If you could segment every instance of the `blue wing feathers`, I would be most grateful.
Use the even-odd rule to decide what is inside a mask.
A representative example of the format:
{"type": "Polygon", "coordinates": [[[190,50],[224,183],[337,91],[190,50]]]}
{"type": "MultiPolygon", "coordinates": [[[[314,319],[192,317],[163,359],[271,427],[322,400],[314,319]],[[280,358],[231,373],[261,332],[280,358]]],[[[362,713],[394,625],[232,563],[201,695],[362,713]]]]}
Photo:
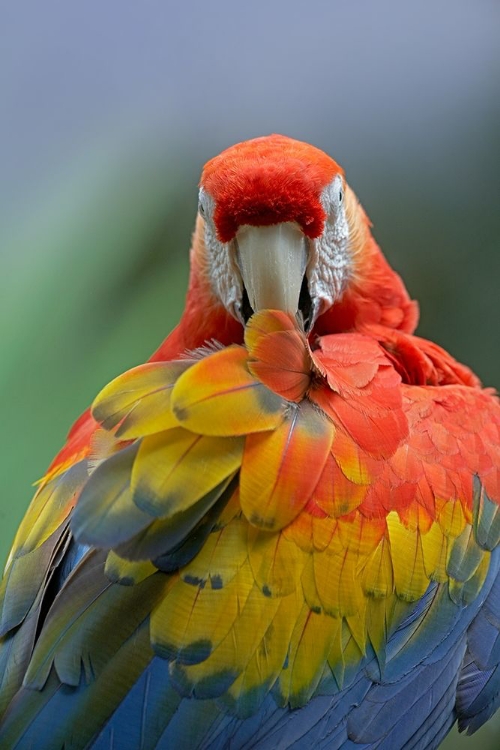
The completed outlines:
{"type": "Polygon", "coordinates": [[[403,747],[423,724],[424,720],[440,701],[450,685],[456,684],[458,673],[465,649],[465,640],[461,644],[455,645],[443,659],[428,665],[402,679],[399,685],[374,685],[361,705],[353,710],[349,718],[349,736],[359,742],[372,743],[384,739],[384,747],[403,747]],[[403,719],[400,714],[402,705],[406,708],[403,719]]]}
{"type": "MultiPolygon", "coordinates": [[[[474,731],[490,717],[500,701],[500,581],[496,580],[500,553],[495,549],[485,583],[475,602],[465,608],[453,602],[445,586],[431,585],[426,595],[415,605],[408,605],[408,614],[390,638],[383,670],[371,650],[355,672],[348,669],[343,689],[339,691],[333,679],[322,684],[334,694],[315,697],[303,709],[278,708],[271,694],[265,698],[259,711],[247,720],[231,716],[214,699],[196,700],[182,697],[173,685],[168,661],[154,655],[149,644],[149,620],[133,622],[141,605],[146,613],[150,596],[154,597],[154,586],[147,582],[131,587],[118,587],[116,596],[130,603],[128,615],[112,626],[128,636],[123,644],[115,637],[116,651],[104,648],[107,658],[95,661],[99,653],[82,655],[75,687],[60,682],[53,666],[50,670],[43,691],[22,686],[6,712],[0,732],[0,747],[43,750],[170,750],[174,748],[193,750],[266,750],[316,747],[334,750],[414,748],[420,750],[436,748],[458,716],[460,728],[474,731]],[[134,627],[127,632],[127,617],[134,627]],[[401,715],[401,705],[408,709],[401,715]]],[[[102,564],[92,554],[80,559],[85,550],[69,547],[71,561],[62,575],[64,579],[72,568],[64,586],[78,597],[78,581],[97,593],[95,613],[101,612],[97,603],[102,564]]],[[[22,669],[16,671],[16,640],[33,639],[33,621],[28,615],[23,625],[3,642],[4,680],[12,680],[11,691],[17,689],[22,669]]],[[[105,620],[96,615],[91,624],[104,637],[105,620]]],[[[57,598],[46,624],[56,618],[59,606],[57,598]]]]}
{"type": "Polygon", "coordinates": [[[494,583],[467,634],[468,649],[458,685],[457,694],[457,705],[459,729],[472,733],[488,720],[500,704],[500,577],[494,583]]]}

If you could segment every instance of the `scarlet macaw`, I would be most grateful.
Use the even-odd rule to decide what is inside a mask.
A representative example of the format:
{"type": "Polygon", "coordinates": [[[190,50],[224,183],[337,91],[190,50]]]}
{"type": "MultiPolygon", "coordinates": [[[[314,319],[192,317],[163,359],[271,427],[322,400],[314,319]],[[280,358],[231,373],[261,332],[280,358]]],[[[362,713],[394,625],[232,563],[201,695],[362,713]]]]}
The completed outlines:
{"type": "Polygon", "coordinates": [[[367,218],[335,161],[315,147],[277,135],[240,143],[208,162],[203,171],[186,307],[180,322],[149,361],[110,382],[70,431],[67,442],[45,475],[17,534],[1,586],[1,748],[130,750],[152,748],[436,748],[457,719],[461,730],[476,731],[498,707],[500,688],[500,512],[500,405],[493,391],[482,389],[476,376],[434,343],[414,336],[419,310],[373,240],[367,218]]]}

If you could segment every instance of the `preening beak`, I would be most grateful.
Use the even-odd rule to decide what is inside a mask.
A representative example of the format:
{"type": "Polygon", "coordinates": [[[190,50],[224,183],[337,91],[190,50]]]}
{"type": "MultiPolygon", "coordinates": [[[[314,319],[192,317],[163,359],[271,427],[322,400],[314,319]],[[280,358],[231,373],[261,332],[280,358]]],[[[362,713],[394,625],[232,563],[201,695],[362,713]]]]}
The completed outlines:
{"type": "MultiPolygon", "coordinates": [[[[246,225],[239,228],[236,237],[236,259],[252,313],[264,309],[276,309],[285,311],[295,315],[299,312],[299,301],[301,297],[308,258],[308,248],[307,239],[295,223],[285,222],[274,225],[257,227],[246,225]]],[[[246,317],[243,309],[242,316],[246,317]]]]}

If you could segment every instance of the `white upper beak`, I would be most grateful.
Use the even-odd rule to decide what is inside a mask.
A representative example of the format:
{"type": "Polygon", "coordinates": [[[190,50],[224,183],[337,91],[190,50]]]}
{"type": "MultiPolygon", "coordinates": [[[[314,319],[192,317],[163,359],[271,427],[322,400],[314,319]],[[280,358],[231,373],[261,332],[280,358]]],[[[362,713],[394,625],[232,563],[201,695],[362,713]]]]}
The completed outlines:
{"type": "Polygon", "coordinates": [[[307,240],[296,223],[287,222],[263,227],[256,227],[247,225],[241,226],[236,235],[236,259],[248,297],[251,306],[254,312],[264,309],[279,309],[294,315],[298,312],[300,294],[308,259],[308,249],[307,240]]]}

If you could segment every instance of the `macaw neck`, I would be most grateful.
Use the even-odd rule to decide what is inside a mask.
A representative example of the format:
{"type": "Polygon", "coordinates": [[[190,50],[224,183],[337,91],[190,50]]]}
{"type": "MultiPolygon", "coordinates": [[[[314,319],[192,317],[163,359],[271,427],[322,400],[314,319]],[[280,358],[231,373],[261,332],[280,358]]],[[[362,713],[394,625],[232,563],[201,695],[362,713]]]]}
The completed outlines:
{"type": "Polygon", "coordinates": [[[401,278],[389,265],[369,231],[365,245],[359,255],[356,274],[340,300],[336,303],[319,318],[314,328],[314,334],[321,335],[353,331],[365,332],[373,325],[383,326],[412,334],[416,330],[419,314],[418,303],[411,299],[401,278]]]}
{"type": "Polygon", "coordinates": [[[151,357],[149,361],[159,361],[177,358],[187,351],[203,346],[209,342],[216,341],[226,346],[235,343],[243,343],[243,326],[230,315],[223,306],[215,297],[204,274],[200,272],[194,259],[192,257],[192,268],[184,312],[179,323],[151,357]]]}
{"type": "Polygon", "coordinates": [[[177,358],[186,352],[198,348],[215,341],[227,346],[235,343],[240,345],[243,341],[243,326],[226,313],[211,312],[204,317],[198,313],[202,312],[197,310],[197,315],[190,316],[185,313],[177,326],[154,353],[149,361],[163,361],[177,358]]]}
{"type": "MultiPolygon", "coordinates": [[[[370,327],[376,325],[411,333],[415,330],[418,320],[418,304],[411,300],[401,278],[388,264],[368,229],[364,245],[357,253],[356,274],[340,300],[318,319],[311,334],[312,338],[329,334],[354,331],[368,332],[370,327]]],[[[195,349],[213,341],[226,345],[243,343],[243,326],[231,316],[217,299],[212,291],[206,270],[202,263],[196,236],[191,257],[191,274],[185,309],[179,324],[165,340],[151,357],[151,361],[175,359],[187,351],[195,349]]]]}

